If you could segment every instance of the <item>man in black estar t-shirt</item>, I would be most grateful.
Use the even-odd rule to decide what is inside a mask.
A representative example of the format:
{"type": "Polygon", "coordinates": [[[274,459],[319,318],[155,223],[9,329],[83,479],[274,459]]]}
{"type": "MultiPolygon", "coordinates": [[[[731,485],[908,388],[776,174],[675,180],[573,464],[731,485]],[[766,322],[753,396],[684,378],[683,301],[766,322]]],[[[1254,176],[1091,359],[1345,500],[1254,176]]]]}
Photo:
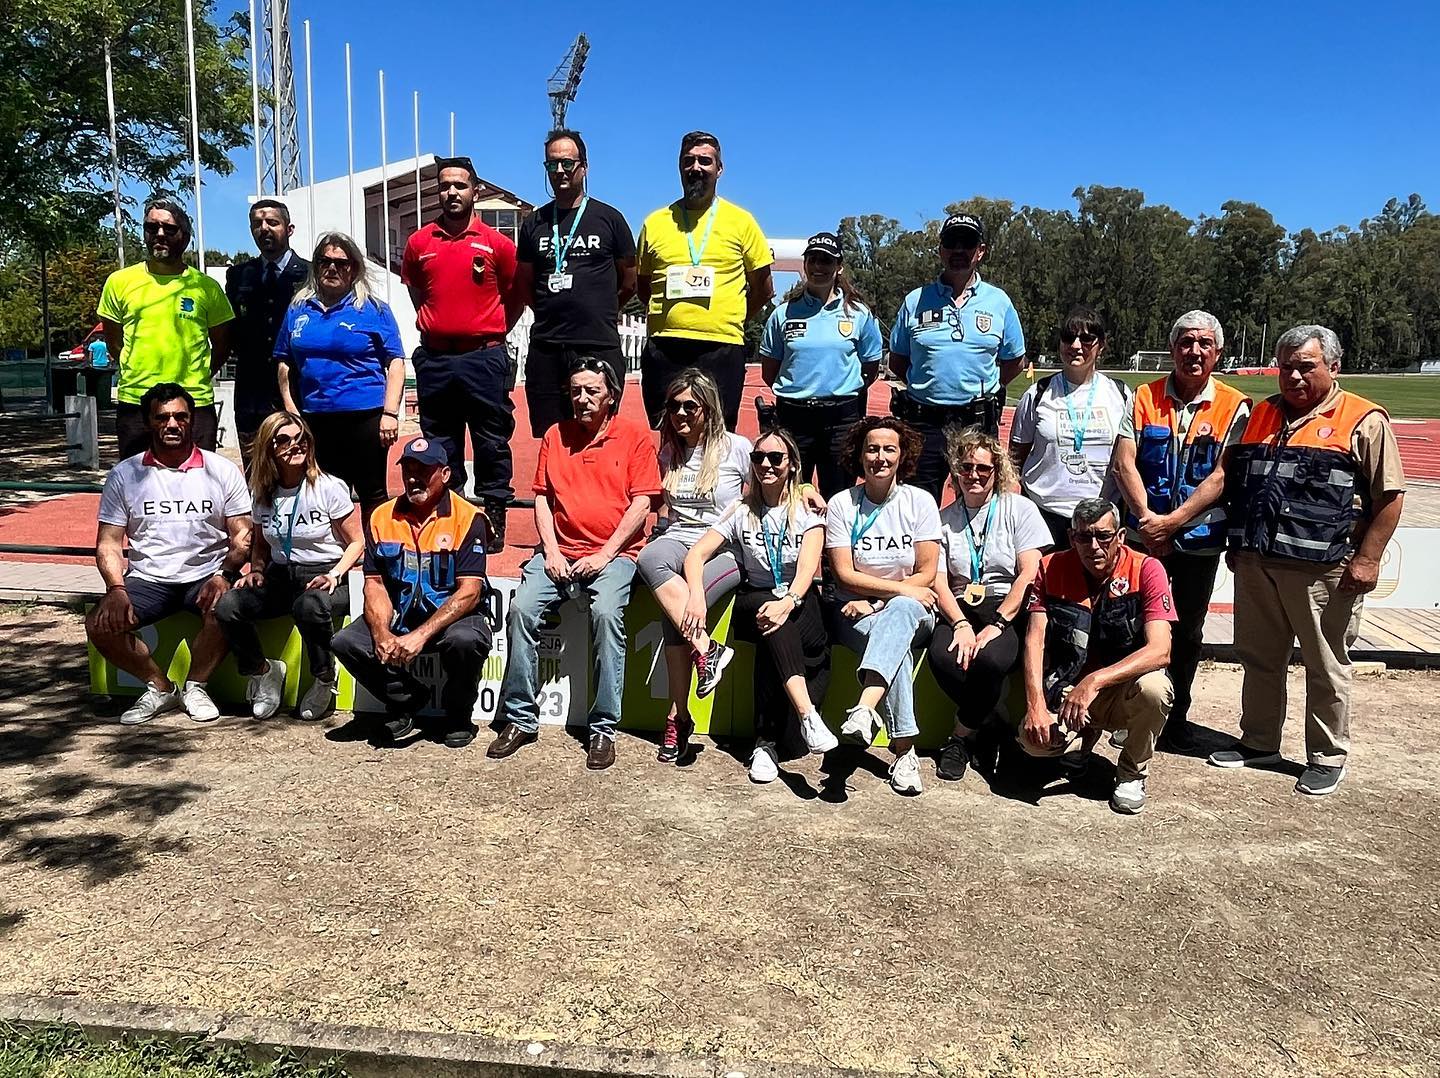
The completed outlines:
{"type": "Polygon", "coordinates": [[[562,129],[551,132],[546,141],[544,166],[556,197],[523,221],[518,236],[515,287],[518,300],[532,308],[535,316],[525,368],[525,382],[532,432],[538,439],[553,423],[572,417],[566,382],[571,361],[580,356],[593,356],[613,367],[618,384],[624,385],[626,363],[621,351],[618,324],[619,310],[636,290],[636,250],[632,232],[620,211],[584,193],[588,162],[584,141],[578,132],[562,129]]]}

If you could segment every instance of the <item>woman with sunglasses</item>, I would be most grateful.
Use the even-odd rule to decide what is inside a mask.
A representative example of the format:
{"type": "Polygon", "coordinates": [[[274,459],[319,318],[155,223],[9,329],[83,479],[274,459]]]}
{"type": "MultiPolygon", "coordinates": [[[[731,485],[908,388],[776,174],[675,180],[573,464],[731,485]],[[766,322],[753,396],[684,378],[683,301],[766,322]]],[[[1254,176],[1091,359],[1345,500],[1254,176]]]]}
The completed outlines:
{"type": "Polygon", "coordinates": [[[975,751],[974,736],[998,705],[1004,680],[1018,662],[1021,637],[1014,624],[1021,614],[1027,590],[1038,572],[1042,551],[1051,545],[1051,536],[1037,506],[1015,490],[1014,466],[996,438],[975,427],[947,431],[947,459],[957,497],[941,514],[941,552],[936,577],[939,619],[928,648],[929,666],[938,684],[957,705],[954,734],[941,749],[936,775],[949,781],[962,778],[975,751]]]}
{"type": "Polygon", "coordinates": [[[247,692],[255,719],[271,718],[280,707],[287,670],[286,662],[265,656],[254,624],[260,620],[291,615],[304,643],[314,681],[302,698],[297,713],[302,720],[319,720],[334,706],[336,667],[331,645],[334,617],[349,608],[346,574],[360,559],[365,548],[359,520],[345,483],[319,469],[310,428],[298,415],[276,412],[264,419],[257,431],[250,482],[254,523],[250,559],[251,571],[222,597],[215,613],[241,673],[251,679],[247,692]]]}
{"type": "Polygon", "coordinates": [[[739,557],[741,584],[732,610],[731,625],[737,638],[755,645],[754,687],[756,743],[748,770],[752,781],[763,784],[777,779],[780,750],[788,724],[798,718],[801,735],[811,753],[823,753],[839,745],[817,710],[828,685],[829,643],[814,581],[822,560],[824,517],[807,507],[801,488],[798,445],[790,432],[777,428],[762,433],[750,455],[750,479],[745,497],[721,517],[696,543],[685,558],[684,569],[692,606],[704,605],[706,566],[724,549],[739,557]]]}
{"type": "Polygon", "coordinates": [[[321,469],[352,486],[368,522],[369,514],[387,498],[387,452],[398,436],[398,416],[405,375],[404,351],[394,316],[387,304],[371,293],[366,262],[354,240],[340,232],[322,234],[314,249],[309,277],[294,296],[274,345],[279,389],[286,412],[303,415],[314,434],[314,451],[321,469]]]}
{"type": "Polygon", "coordinates": [[[1010,453],[1025,492],[1039,507],[1057,548],[1067,549],[1070,517],[1077,503],[1088,498],[1110,496],[1115,484],[1110,475],[1111,454],[1123,419],[1130,414],[1133,392],[1126,383],[1098,372],[1097,366],[1105,347],[1106,330],[1100,315],[1088,307],[1076,306],[1065,319],[1059,333],[1061,371],[1040,379],[1024,392],[1016,406],[1010,438],[1010,453]]]}
{"type": "Polygon", "coordinates": [[[734,652],[710,638],[707,629],[707,609],[739,584],[740,579],[734,554],[722,550],[706,563],[702,593],[693,598],[682,572],[688,551],[741,495],[749,469],[750,442],[744,437],[726,430],[718,387],[711,376],[695,368],[686,368],[670,382],[665,395],[659,461],[664,498],[654,534],[638,557],[637,572],[654,594],[664,614],[665,657],[671,703],[658,756],[663,763],[678,759],[694,727],[688,712],[691,663],[696,671],[696,694],[702,698],[712,692],[734,652]]]}
{"type": "Polygon", "coordinates": [[[866,391],[877,376],[885,348],[878,323],[845,272],[840,244],[834,233],[822,232],[810,237],[805,248],[802,279],[786,293],[767,319],[759,348],[763,378],[775,390],[774,423],[793,432],[802,454],[799,475],[804,483],[814,474],[817,486],[828,499],[855,482],[840,450],[849,427],[865,414],[866,391]]]}
{"type": "Polygon", "coordinates": [[[928,492],[906,482],[915,472],[923,446],[923,438],[903,421],[890,417],[870,417],[855,423],[845,441],[846,460],[862,477],[862,483],[829,502],[825,539],[841,605],[835,627],[837,641],[859,655],[857,673],[862,689],[841,727],[841,737],[869,746],[883,721],[877,709],[884,705],[884,723],[895,759],[890,771],[890,785],[901,794],[919,794],[922,788],[914,741],[919,732],[914,712],[912,647],[924,645],[934,627],[937,598],[934,587],[942,531],[938,507],[928,492]]]}

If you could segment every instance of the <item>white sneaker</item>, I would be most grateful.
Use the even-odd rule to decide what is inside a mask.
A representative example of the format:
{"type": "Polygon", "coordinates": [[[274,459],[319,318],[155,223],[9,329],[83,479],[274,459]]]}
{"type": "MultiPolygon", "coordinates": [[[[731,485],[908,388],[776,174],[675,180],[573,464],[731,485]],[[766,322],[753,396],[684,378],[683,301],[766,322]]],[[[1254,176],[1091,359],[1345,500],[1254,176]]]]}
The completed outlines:
{"type": "Polygon", "coordinates": [[[1113,810],[1119,813],[1133,815],[1142,811],[1146,802],[1145,781],[1142,777],[1121,782],[1115,786],[1110,803],[1113,810]]]}
{"type": "Polygon", "coordinates": [[[287,667],[282,660],[275,659],[269,661],[267,670],[261,674],[250,676],[246,694],[248,699],[252,701],[252,716],[257,719],[268,719],[278,711],[282,703],[287,667]]]}
{"type": "Polygon", "coordinates": [[[866,746],[872,743],[879,729],[883,725],[879,715],[875,710],[858,704],[848,710],[840,730],[840,736],[866,746]]]}
{"type": "Polygon", "coordinates": [[[773,743],[761,741],[756,744],[751,760],[749,771],[749,777],[752,782],[759,783],[770,783],[779,777],[777,753],[773,743]]]}
{"type": "Polygon", "coordinates": [[[892,787],[898,793],[908,795],[917,795],[923,791],[917,756],[913,748],[896,758],[891,767],[889,780],[892,787]]]}
{"type": "Polygon", "coordinates": [[[169,691],[163,691],[148,685],[145,691],[130,708],[119,717],[120,724],[131,725],[142,724],[163,713],[181,708],[181,697],[173,686],[169,691]]]}
{"type": "Polygon", "coordinates": [[[801,718],[800,722],[802,735],[809,752],[813,754],[823,754],[836,748],[840,742],[817,711],[813,710],[801,718]]]}
{"type": "Polygon", "coordinates": [[[198,722],[211,722],[219,717],[220,712],[210,697],[203,682],[186,681],[180,696],[181,705],[192,720],[198,722]]]}
{"type": "Polygon", "coordinates": [[[1129,731],[1127,727],[1111,732],[1109,739],[1109,743],[1112,747],[1119,748],[1123,748],[1127,742],[1129,731]]]}
{"type": "Polygon", "coordinates": [[[307,721],[315,721],[323,718],[334,710],[336,690],[336,680],[327,681],[317,677],[302,699],[298,711],[298,718],[307,721]]]}

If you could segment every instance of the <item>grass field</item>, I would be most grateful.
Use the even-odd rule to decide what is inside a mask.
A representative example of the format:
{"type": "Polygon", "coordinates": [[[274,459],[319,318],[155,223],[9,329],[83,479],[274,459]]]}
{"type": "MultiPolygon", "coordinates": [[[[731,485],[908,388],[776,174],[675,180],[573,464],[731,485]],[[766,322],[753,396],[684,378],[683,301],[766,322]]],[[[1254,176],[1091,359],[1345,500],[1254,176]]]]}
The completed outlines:
{"type": "Polygon", "coordinates": [[[133,1039],[112,1043],[90,1041],[78,1027],[64,1026],[30,1029],[0,1024],[0,1078],[345,1078],[345,1069],[335,1060],[311,1065],[284,1053],[258,1063],[236,1048],[199,1043],[133,1039]]]}
{"type": "MultiPolygon", "coordinates": [[[[1343,387],[1382,406],[1395,418],[1440,418],[1440,375],[1345,375],[1341,378],[1343,387]]],[[[1257,400],[1277,392],[1277,384],[1275,376],[1245,376],[1221,375],[1221,379],[1257,400]]],[[[1110,375],[1126,382],[1133,387],[1152,381],[1161,376],[1159,372],[1105,371],[1110,375]]],[[[1011,387],[1012,402],[1028,383],[1022,376],[1011,387]]]]}

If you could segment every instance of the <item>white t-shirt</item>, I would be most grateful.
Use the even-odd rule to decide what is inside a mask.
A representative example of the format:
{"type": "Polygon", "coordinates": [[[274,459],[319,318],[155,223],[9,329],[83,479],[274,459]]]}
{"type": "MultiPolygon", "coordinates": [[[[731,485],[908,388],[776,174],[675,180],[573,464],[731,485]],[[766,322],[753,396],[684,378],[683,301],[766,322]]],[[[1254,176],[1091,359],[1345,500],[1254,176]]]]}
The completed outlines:
{"type": "Polygon", "coordinates": [[[230,546],[226,519],[249,515],[252,502],[242,473],[236,465],[216,454],[198,449],[177,469],[155,463],[148,452],[129,457],[115,465],[104,482],[98,516],[99,523],[124,527],[129,541],[129,574],[155,583],[194,583],[220,571],[230,546]]]}
{"type": "Polygon", "coordinates": [[[739,552],[744,578],[750,586],[770,588],[775,584],[763,530],[768,533],[772,545],[777,535],[782,537],[780,547],[783,583],[793,582],[804,536],[811,530],[825,525],[826,519],[802,505],[797,506],[794,524],[789,523],[786,506],[780,505],[767,510],[762,521],[757,521],[747,505],[741,502],[731,507],[712,528],[721,535],[732,550],[739,552]]]}
{"type": "MultiPolygon", "coordinates": [[[[720,467],[715,488],[707,494],[698,495],[694,493],[703,457],[703,448],[699,446],[686,450],[679,481],[673,494],[667,491],[665,498],[670,522],[664,535],[692,543],[699,539],[741,495],[750,470],[751,443],[743,436],[726,432],[727,443],[721,458],[720,467]]],[[[662,477],[667,473],[671,457],[668,447],[662,447],[658,458],[662,477]]]]}
{"type": "Polygon", "coordinates": [[[961,501],[955,501],[940,513],[942,529],[941,549],[950,588],[958,597],[972,579],[973,553],[978,549],[983,557],[981,580],[997,594],[1003,593],[1015,581],[1018,552],[1052,546],[1053,540],[1039,510],[1028,498],[1016,493],[1003,493],[970,513],[967,527],[966,509],[961,501]]]}
{"type": "Polygon", "coordinates": [[[1114,442],[1132,406],[1132,392],[1126,384],[1096,371],[1084,386],[1072,386],[1061,372],[1040,380],[1025,391],[1016,406],[1010,440],[1032,446],[1020,472],[1024,490],[1043,510],[1068,517],[1082,499],[1109,495],[1114,488],[1108,477],[1114,442]],[[1078,426],[1084,438],[1077,453],[1074,440],[1078,426]]]}
{"type": "Polygon", "coordinates": [[[299,487],[277,487],[272,503],[257,502],[254,507],[254,522],[269,546],[272,564],[293,564],[306,567],[333,566],[343,554],[344,546],[334,535],[334,525],[355,511],[346,482],[322,472],[316,483],[302,482],[299,487]],[[285,551],[287,536],[291,547],[288,558],[285,551]]]}
{"type": "MultiPolygon", "coordinates": [[[[865,495],[862,484],[831,498],[826,515],[826,548],[851,548],[854,567],[861,572],[883,579],[900,581],[913,573],[916,561],[915,542],[940,541],[941,521],[936,501],[923,489],[903,483],[895,486],[871,524],[864,528],[864,523],[877,508],[865,495]],[[856,540],[857,516],[864,531],[856,540]]],[[[837,596],[844,602],[863,597],[837,588],[837,596]]]]}

